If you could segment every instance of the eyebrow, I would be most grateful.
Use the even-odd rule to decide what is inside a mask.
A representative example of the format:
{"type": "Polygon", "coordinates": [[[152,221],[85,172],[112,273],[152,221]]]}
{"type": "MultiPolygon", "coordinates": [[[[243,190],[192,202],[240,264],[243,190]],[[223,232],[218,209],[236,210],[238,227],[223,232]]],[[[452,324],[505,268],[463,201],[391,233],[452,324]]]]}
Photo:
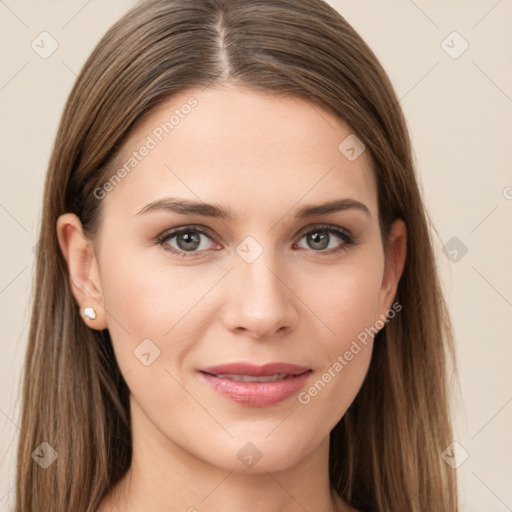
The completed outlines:
{"type": "MultiPolygon", "coordinates": [[[[235,221],[239,218],[232,210],[224,208],[218,205],[175,198],[163,198],[150,203],[142,208],[136,215],[140,215],[154,211],[167,211],[183,215],[189,214],[222,219],[222,220],[235,221]]],[[[357,210],[362,212],[371,217],[370,211],[366,205],[356,200],[348,198],[345,198],[316,205],[307,205],[299,209],[296,214],[296,218],[301,219],[333,213],[340,211],[357,210]]]]}

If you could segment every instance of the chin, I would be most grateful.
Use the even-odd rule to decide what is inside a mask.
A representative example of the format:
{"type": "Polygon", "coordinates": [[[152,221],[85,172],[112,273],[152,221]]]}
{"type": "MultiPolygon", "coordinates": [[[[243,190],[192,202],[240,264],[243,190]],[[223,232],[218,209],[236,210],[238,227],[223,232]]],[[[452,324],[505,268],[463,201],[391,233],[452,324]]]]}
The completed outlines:
{"type": "Polygon", "coordinates": [[[305,446],[302,441],[291,436],[281,435],[272,439],[268,438],[268,430],[265,434],[244,436],[244,440],[234,439],[229,443],[211,442],[219,447],[214,453],[210,452],[207,462],[228,471],[243,474],[263,474],[269,472],[285,471],[296,465],[311,452],[318,448],[318,445],[305,446]]]}

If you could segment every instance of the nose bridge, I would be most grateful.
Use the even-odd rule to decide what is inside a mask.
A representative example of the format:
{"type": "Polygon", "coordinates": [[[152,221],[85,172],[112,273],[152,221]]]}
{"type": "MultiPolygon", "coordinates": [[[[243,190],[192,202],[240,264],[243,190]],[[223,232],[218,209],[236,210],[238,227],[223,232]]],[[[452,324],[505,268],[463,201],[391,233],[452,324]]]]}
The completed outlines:
{"type": "Polygon", "coordinates": [[[285,299],[283,291],[283,284],[277,277],[278,272],[276,272],[275,258],[269,256],[267,250],[267,254],[259,256],[256,260],[250,263],[238,260],[235,270],[237,282],[241,285],[244,296],[257,304],[264,299],[266,303],[279,299],[280,304],[285,299]]]}
{"type": "Polygon", "coordinates": [[[298,318],[293,299],[293,295],[281,279],[286,278],[281,271],[282,267],[275,249],[265,245],[252,237],[247,237],[236,249],[237,255],[230,278],[234,293],[227,317],[228,324],[231,329],[248,331],[253,335],[259,337],[269,336],[280,330],[294,328],[298,318]]]}

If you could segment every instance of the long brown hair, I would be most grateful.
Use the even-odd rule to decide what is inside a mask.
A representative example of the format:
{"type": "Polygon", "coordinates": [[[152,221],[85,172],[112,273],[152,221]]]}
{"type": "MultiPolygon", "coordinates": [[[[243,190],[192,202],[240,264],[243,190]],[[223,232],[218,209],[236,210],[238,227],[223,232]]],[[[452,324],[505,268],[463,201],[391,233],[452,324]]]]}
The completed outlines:
{"type": "Polygon", "coordinates": [[[431,226],[422,201],[405,121],[390,81],[372,51],[338,12],[320,0],[151,0],[135,6],[106,33],[87,60],[68,99],[57,134],[45,184],[43,214],[38,248],[33,310],[23,377],[23,403],[17,463],[16,512],[95,511],[101,500],[126,473],[131,459],[129,392],[115,359],[108,331],[94,331],[85,326],[71,291],[67,269],[56,238],[56,220],[64,212],[75,213],[91,236],[101,218],[100,202],[93,192],[115,171],[112,163],[128,133],[143,116],[178,92],[227,80],[260,91],[303,98],[338,115],[364,143],[371,155],[378,188],[378,203],[382,232],[386,236],[393,219],[403,219],[407,227],[407,259],[396,296],[403,309],[377,334],[368,375],[352,406],[332,431],[329,462],[332,488],[357,509],[387,512],[456,512],[457,506],[455,473],[441,459],[441,452],[452,442],[448,405],[447,373],[453,366],[452,331],[435,264],[431,226]],[[58,459],[45,470],[33,461],[32,452],[45,441],[58,453],[58,459]]]}

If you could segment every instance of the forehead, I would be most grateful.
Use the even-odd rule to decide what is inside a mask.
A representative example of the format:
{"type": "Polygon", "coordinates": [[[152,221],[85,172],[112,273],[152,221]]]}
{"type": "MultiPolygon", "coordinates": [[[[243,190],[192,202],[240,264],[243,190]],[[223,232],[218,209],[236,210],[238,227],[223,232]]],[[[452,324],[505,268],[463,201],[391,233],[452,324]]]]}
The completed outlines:
{"type": "Polygon", "coordinates": [[[364,201],[375,216],[377,201],[371,158],[362,148],[346,123],[332,113],[298,97],[272,95],[230,85],[185,91],[167,100],[140,121],[127,137],[115,162],[114,173],[124,168],[123,177],[108,195],[106,203],[115,204],[122,200],[124,207],[133,209],[165,196],[181,197],[209,202],[229,203],[231,210],[242,213],[250,207],[266,208],[271,204],[284,208],[288,205],[348,197],[364,201]]]}

